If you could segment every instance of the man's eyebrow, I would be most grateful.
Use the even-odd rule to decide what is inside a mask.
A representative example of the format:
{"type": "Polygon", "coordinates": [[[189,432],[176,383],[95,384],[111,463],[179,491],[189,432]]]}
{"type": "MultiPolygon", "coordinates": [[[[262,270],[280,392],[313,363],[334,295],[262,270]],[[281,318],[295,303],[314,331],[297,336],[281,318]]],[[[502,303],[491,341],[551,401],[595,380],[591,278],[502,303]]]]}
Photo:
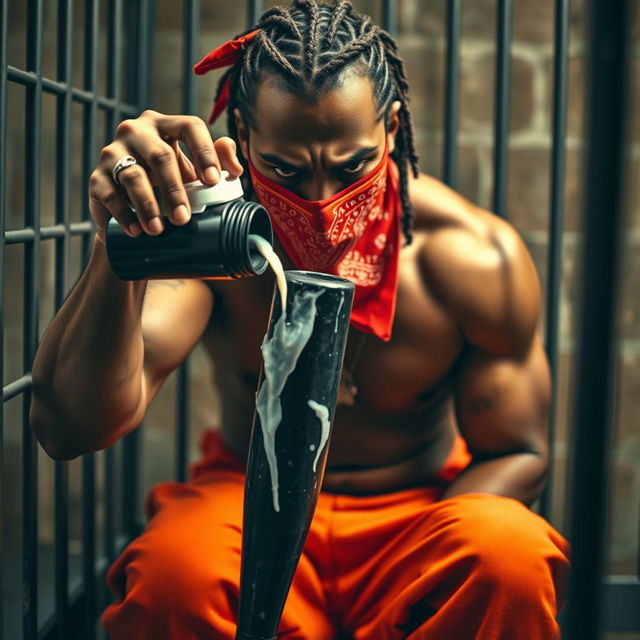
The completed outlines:
{"type": "Polygon", "coordinates": [[[358,162],[371,153],[376,152],[378,148],[375,146],[368,146],[360,149],[350,156],[348,160],[337,165],[336,166],[337,169],[342,169],[358,162]]]}
{"type": "MultiPolygon", "coordinates": [[[[368,146],[361,148],[355,152],[345,161],[335,166],[336,169],[342,169],[358,162],[371,153],[376,152],[378,148],[375,146],[368,146]]],[[[268,153],[259,153],[259,156],[264,160],[272,163],[292,171],[297,171],[301,172],[305,170],[304,168],[295,165],[285,160],[274,154],[268,153]]]]}
{"type": "Polygon", "coordinates": [[[300,167],[290,163],[284,160],[278,156],[274,154],[266,153],[260,153],[259,151],[259,156],[264,160],[293,171],[303,171],[304,169],[300,167]]]}

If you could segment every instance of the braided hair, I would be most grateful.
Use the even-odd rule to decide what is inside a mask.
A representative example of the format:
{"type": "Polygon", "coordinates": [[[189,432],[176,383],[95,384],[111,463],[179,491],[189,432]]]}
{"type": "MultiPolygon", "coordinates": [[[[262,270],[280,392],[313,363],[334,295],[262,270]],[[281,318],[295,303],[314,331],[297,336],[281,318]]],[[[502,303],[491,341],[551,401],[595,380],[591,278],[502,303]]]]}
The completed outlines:
{"type": "MultiPolygon", "coordinates": [[[[274,78],[284,90],[312,101],[336,87],[345,71],[354,71],[369,79],[373,89],[377,116],[384,119],[387,127],[389,109],[393,101],[398,100],[402,103],[399,113],[400,125],[394,151],[390,154],[398,166],[402,209],[402,228],[406,243],[411,244],[412,209],[408,193],[408,164],[416,178],[419,172],[411,115],[408,104],[408,83],[404,64],[398,53],[397,45],[391,35],[371,22],[368,16],[357,14],[349,0],[340,0],[332,5],[314,0],[295,0],[290,7],[274,7],[264,13],[257,25],[239,35],[243,35],[256,29],[260,30],[240,61],[227,70],[220,80],[216,94],[216,100],[228,78],[230,82],[230,97],[227,112],[229,136],[237,140],[237,131],[233,112],[237,107],[248,126],[255,126],[254,109],[259,85],[267,77],[274,78]]],[[[246,159],[240,157],[240,162],[248,170],[246,159]]]]}

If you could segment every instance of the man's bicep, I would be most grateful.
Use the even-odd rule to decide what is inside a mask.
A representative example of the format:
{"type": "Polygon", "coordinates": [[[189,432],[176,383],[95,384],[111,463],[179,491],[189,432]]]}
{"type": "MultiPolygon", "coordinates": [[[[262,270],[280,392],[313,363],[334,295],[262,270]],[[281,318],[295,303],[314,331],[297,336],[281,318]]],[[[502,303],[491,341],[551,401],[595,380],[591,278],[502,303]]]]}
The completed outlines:
{"type": "Polygon", "coordinates": [[[208,323],[213,305],[213,295],[210,288],[202,281],[193,279],[177,280],[151,280],[147,287],[142,314],[142,328],[144,343],[144,366],[146,405],[149,403],[167,376],[183,362],[200,339],[208,323]]]}
{"type": "Polygon", "coordinates": [[[479,348],[470,347],[459,365],[455,389],[455,408],[459,428],[474,455],[499,455],[527,451],[546,454],[547,442],[547,423],[551,392],[551,382],[548,362],[540,337],[536,334],[526,353],[518,357],[491,354],[479,348]]]}

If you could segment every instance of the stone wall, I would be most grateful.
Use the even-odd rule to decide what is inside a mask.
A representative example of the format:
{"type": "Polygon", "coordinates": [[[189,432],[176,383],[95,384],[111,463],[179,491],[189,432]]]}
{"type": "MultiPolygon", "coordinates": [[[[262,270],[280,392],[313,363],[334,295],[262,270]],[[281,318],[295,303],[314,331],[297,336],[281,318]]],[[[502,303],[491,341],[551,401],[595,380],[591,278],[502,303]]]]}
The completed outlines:
{"type": "MultiPolygon", "coordinates": [[[[554,1],[514,2],[511,111],[508,168],[508,218],[522,234],[532,254],[546,291],[549,209],[554,1]]],[[[640,160],[640,125],[635,117],[629,135],[629,177],[616,365],[618,377],[611,519],[610,571],[614,573],[633,573],[637,564],[640,489],[640,439],[638,430],[640,370],[640,200],[636,181],[640,160]]],[[[581,0],[574,0],[571,15],[567,156],[560,348],[553,523],[562,528],[568,426],[571,421],[575,318],[581,225],[583,94],[584,59],[583,52],[584,13],[581,0]]],[[[472,0],[464,3],[462,24],[458,188],[467,198],[489,208],[493,185],[492,171],[496,0],[472,0]]],[[[399,44],[408,68],[419,152],[424,172],[441,176],[442,156],[445,0],[399,0],[399,44]]],[[[182,3],[156,2],[155,53],[153,63],[153,108],[166,113],[180,113],[182,81],[182,3]]],[[[144,431],[143,492],[158,481],[172,478],[175,388],[173,375],[149,410],[144,431]]],[[[22,317],[23,249],[17,246],[6,249],[4,384],[22,375],[22,317]]],[[[24,90],[10,83],[7,180],[8,230],[22,227],[24,214],[24,90]]],[[[199,433],[218,422],[218,405],[211,381],[211,366],[200,347],[191,357],[191,459],[196,458],[199,433]]],[[[211,0],[203,3],[198,56],[244,28],[243,4],[211,0]]],[[[55,101],[47,95],[43,111],[41,210],[43,224],[52,224],[55,217],[55,101]]],[[[20,486],[21,399],[5,404],[5,486],[20,486]]],[[[70,163],[71,218],[78,221],[86,205],[82,200],[82,109],[74,105],[70,163]]],[[[53,464],[44,454],[40,454],[40,538],[49,542],[53,535],[53,464]]],[[[40,334],[53,316],[54,254],[50,240],[41,244],[40,334]]],[[[24,4],[10,2],[9,63],[24,69],[24,4]]],[[[56,15],[53,3],[46,3],[44,75],[55,78],[56,15]]],[[[207,119],[216,77],[214,72],[197,81],[197,114],[207,119]]],[[[20,490],[6,492],[5,523],[12,538],[19,534],[20,490]]],[[[77,87],[82,83],[82,2],[77,2],[74,76],[77,87]]],[[[70,462],[72,513],[80,513],[80,461],[70,462]]],[[[103,9],[99,47],[100,89],[104,91],[106,16],[103,9]]],[[[632,113],[638,110],[640,54],[634,45],[632,113]]],[[[74,241],[67,286],[72,286],[80,272],[79,242],[74,241]]],[[[380,1],[355,1],[357,7],[380,19],[380,1]]],[[[104,120],[100,118],[96,151],[105,143],[104,120]]],[[[75,541],[80,537],[80,520],[73,516],[70,530],[75,541]]],[[[640,34],[640,21],[634,17],[634,42],[640,34]]],[[[219,123],[211,132],[215,137],[224,133],[219,123]]],[[[102,517],[102,499],[97,512],[102,517]]]]}

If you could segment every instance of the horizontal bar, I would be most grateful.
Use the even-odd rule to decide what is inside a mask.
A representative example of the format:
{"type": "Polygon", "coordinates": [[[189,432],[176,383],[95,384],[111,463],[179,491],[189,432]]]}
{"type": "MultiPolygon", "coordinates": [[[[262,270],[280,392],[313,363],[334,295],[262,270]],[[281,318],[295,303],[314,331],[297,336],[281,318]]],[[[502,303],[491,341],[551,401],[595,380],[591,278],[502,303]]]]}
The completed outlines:
{"type": "MultiPolygon", "coordinates": [[[[104,109],[111,110],[119,109],[125,114],[133,117],[140,112],[134,105],[121,103],[116,100],[102,96],[96,97],[93,92],[74,87],[70,87],[68,83],[60,82],[47,78],[41,78],[42,90],[46,93],[50,93],[58,95],[62,95],[70,91],[73,100],[90,105],[96,99],[98,106],[104,109]]],[[[9,80],[16,82],[25,86],[37,85],[38,78],[35,73],[22,70],[8,64],[7,69],[7,76],[9,80]]]]}
{"type": "Polygon", "coordinates": [[[7,385],[3,387],[3,403],[10,400],[20,394],[24,392],[30,388],[32,383],[32,378],[31,374],[27,374],[7,385]]]}
{"type": "MultiPolygon", "coordinates": [[[[25,229],[14,230],[5,232],[5,245],[31,242],[37,237],[34,228],[23,228],[25,229]]],[[[65,233],[65,226],[61,224],[40,228],[39,239],[48,239],[64,237],[65,233]]],[[[71,235],[82,235],[94,231],[94,224],[90,221],[83,221],[85,222],[73,223],[69,226],[71,235]]]]}

